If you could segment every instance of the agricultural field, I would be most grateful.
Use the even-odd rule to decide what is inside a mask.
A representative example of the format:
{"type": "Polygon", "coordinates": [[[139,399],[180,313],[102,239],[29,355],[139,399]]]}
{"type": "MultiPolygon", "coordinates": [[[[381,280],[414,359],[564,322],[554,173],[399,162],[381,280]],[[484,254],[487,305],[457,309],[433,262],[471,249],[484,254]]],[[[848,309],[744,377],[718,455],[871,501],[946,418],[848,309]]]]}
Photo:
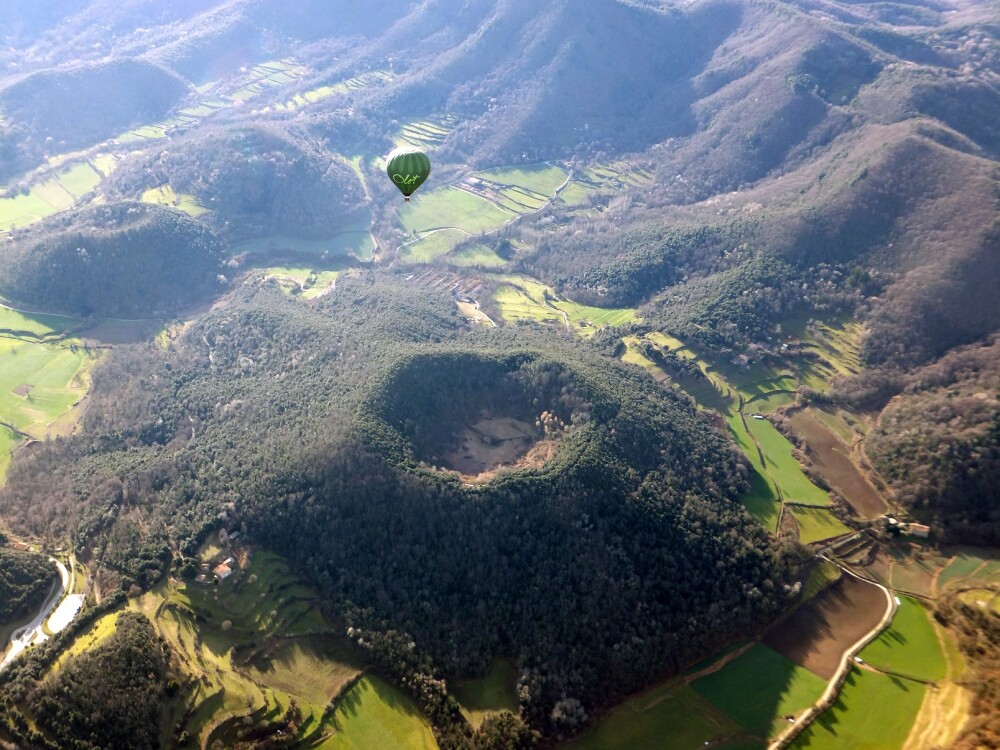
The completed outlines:
{"type": "Polygon", "coordinates": [[[585,336],[592,335],[599,327],[624,325],[637,319],[634,309],[615,309],[584,306],[560,297],[548,286],[528,277],[507,275],[495,277],[500,283],[495,294],[495,300],[502,316],[508,322],[527,320],[542,323],[556,323],[585,336]]]}
{"type": "Polygon", "coordinates": [[[765,739],[777,735],[787,723],[783,717],[797,714],[812,705],[824,691],[827,682],[768,647],[758,644],[717,671],[692,683],[694,689],[755,737],[765,739]]]}
{"type": "Polygon", "coordinates": [[[0,304],[0,336],[8,336],[23,339],[31,339],[42,341],[56,339],[79,325],[79,321],[68,316],[23,311],[0,304]]]}
{"type": "Polygon", "coordinates": [[[425,119],[413,121],[403,125],[400,131],[393,139],[397,147],[409,146],[427,151],[431,151],[443,143],[448,134],[455,128],[459,121],[454,115],[441,115],[425,119]]]}
{"type": "Polygon", "coordinates": [[[447,261],[451,266],[460,267],[498,268],[505,265],[506,261],[491,248],[482,244],[475,244],[458,250],[447,257],[447,261]]]}
{"type": "Polygon", "coordinates": [[[947,663],[939,640],[929,614],[923,604],[913,597],[902,596],[890,626],[858,654],[867,663],[882,671],[922,680],[935,681],[944,679],[947,675],[947,663]]]}
{"type": "Polygon", "coordinates": [[[0,338],[0,420],[30,437],[40,439],[46,436],[49,427],[68,411],[87,393],[89,368],[96,360],[96,355],[82,348],[72,345],[51,345],[0,338]]]}
{"type": "Polygon", "coordinates": [[[141,201],[176,208],[193,217],[199,216],[209,211],[207,207],[200,204],[194,195],[182,193],[176,193],[170,185],[164,185],[157,188],[152,188],[142,193],[141,201]]]}
{"type": "Polygon", "coordinates": [[[450,683],[449,690],[459,703],[466,718],[474,727],[478,727],[487,717],[505,710],[517,714],[519,706],[516,688],[517,676],[517,668],[513,661],[500,659],[494,661],[489,672],[484,678],[450,683]]]}
{"type": "MultiPolygon", "coordinates": [[[[246,254],[251,256],[260,255],[270,258],[281,257],[296,257],[304,255],[316,256],[322,259],[353,256],[359,260],[366,261],[371,259],[374,246],[372,238],[366,227],[352,226],[330,238],[318,240],[297,238],[281,235],[274,235],[241,242],[230,247],[226,253],[232,257],[246,254]]],[[[251,257],[251,264],[256,261],[251,257]]]]}
{"type": "Polygon", "coordinates": [[[517,215],[477,195],[453,186],[443,186],[430,191],[417,194],[399,209],[398,223],[407,233],[417,237],[433,230],[446,228],[459,229],[469,234],[474,234],[491,231],[500,227],[517,215]]]}
{"type": "Polygon", "coordinates": [[[830,506],[829,494],[815,485],[806,477],[797,461],[793,456],[791,443],[767,419],[751,419],[746,421],[750,432],[764,454],[766,470],[774,480],[781,492],[784,501],[808,506],[830,506]]]}
{"type": "Polygon", "coordinates": [[[17,227],[23,227],[73,206],[79,199],[97,187],[101,177],[88,163],[80,161],[32,185],[27,192],[0,199],[0,231],[7,231],[17,227]]]}
{"type": "Polygon", "coordinates": [[[673,686],[669,683],[648,690],[618,705],[591,729],[564,746],[564,750],[660,750],[668,746],[672,750],[695,750],[711,743],[711,747],[726,750],[763,750],[765,743],[747,738],[738,724],[687,685],[673,686]]]}
{"type": "Polygon", "coordinates": [[[315,746],[319,750],[393,750],[434,750],[438,747],[429,724],[409,698],[377,677],[365,676],[359,681],[339,700],[331,721],[334,734],[315,746]]]}
{"type": "Polygon", "coordinates": [[[805,409],[790,416],[789,423],[796,433],[810,448],[810,457],[815,468],[828,484],[840,494],[863,519],[877,518],[888,510],[885,501],[850,458],[850,450],[826,424],[816,418],[814,410],[805,409]]]}
{"type": "Polygon", "coordinates": [[[903,747],[924,698],[925,686],[919,683],[866,670],[855,668],[850,673],[838,699],[833,706],[818,717],[790,746],[796,750],[898,750],[903,747]],[[881,706],[892,706],[892,710],[871,710],[881,706]]]}
{"type": "Polygon", "coordinates": [[[797,664],[829,681],[836,673],[846,651],[879,624],[889,605],[885,592],[875,585],[845,574],[767,631],[764,637],[764,643],[797,664]]]}
{"type": "Polygon", "coordinates": [[[469,234],[463,230],[454,228],[444,228],[430,231],[424,234],[417,240],[404,243],[399,249],[397,255],[401,263],[412,264],[420,264],[427,263],[450,252],[454,247],[468,238],[469,234]]]}
{"type": "Polygon", "coordinates": [[[852,530],[840,521],[833,513],[826,509],[800,506],[786,506],[786,511],[790,512],[794,518],[799,530],[799,541],[804,544],[821,541],[850,533],[852,530]]]}
{"type": "MultiPolygon", "coordinates": [[[[186,716],[184,730],[205,746],[220,740],[224,746],[232,743],[244,717],[251,716],[256,724],[279,722],[294,702],[302,713],[296,734],[302,741],[323,739],[334,730],[326,708],[361,672],[363,664],[348,646],[332,636],[331,628],[317,608],[318,599],[314,591],[301,584],[279,557],[258,551],[249,559],[242,557],[242,568],[219,584],[166,581],[144,596],[130,601],[130,607],[146,615],[179,657],[182,670],[190,677],[177,710],[186,716]]],[[[217,560],[227,553],[217,546],[202,553],[217,560]]]]}
{"type": "Polygon", "coordinates": [[[492,184],[499,188],[518,188],[530,195],[541,196],[546,200],[554,195],[567,178],[568,174],[565,169],[548,163],[541,163],[536,165],[513,167],[506,167],[476,172],[474,177],[492,184]]]}

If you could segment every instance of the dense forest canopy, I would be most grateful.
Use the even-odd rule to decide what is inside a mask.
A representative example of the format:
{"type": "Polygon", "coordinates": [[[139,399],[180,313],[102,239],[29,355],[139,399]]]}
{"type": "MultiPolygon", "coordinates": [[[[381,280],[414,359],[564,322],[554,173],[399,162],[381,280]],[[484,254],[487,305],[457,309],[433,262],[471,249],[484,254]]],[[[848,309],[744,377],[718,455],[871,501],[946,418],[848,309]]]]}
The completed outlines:
{"type": "MultiPolygon", "coordinates": [[[[620,697],[764,626],[791,603],[805,550],[785,540],[791,514],[769,535],[739,504],[755,477],[722,423],[619,357],[640,355],[678,382],[703,386],[728,363],[775,364],[791,321],[836,321],[857,336],[831,390],[782,385],[781,399],[867,413],[841,429],[874,424],[862,444],[897,506],[934,525],[940,540],[998,542],[999,363],[1000,34],[996,8],[984,3],[703,0],[426,0],[421,2],[330,0],[55,0],[42,4],[13,1],[0,34],[0,294],[22,307],[83,317],[171,318],[212,299],[212,312],[171,326],[158,342],[115,348],[97,366],[79,429],[17,453],[0,494],[0,515],[15,533],[61,542],[99,570],[108,608],[196,565],[200,545],[223,527],[285,557],[378,670],[414,695],[446,748],[530,747],[532,729],[552,740],[572,734],[620,697]],[[474,734],[440,679],[482,675],[498,655],[516,660],[521,715],[504,714],[474,734]],[[407,208],[385,177],[382,155],[405,142],[431,152],[433,177],[407,208]],[[514,280],[534,287],[550,326],[509,313],[514,280]],[[631,322],[594,333],[585,305],[609,308],[631,322]],[[685,351],[655,344],[655,333],[679,340],[685,351]],[[497,328],[470,329],[472,311],[497,328]]],[[[41,665],[63,642],[38,649],[0,684],[0,703],[36,702],[38,732],[15,710],[7,717],[23,742],[95,748],[100,725],[119,747],[155,747],[166,660],[144,620],[123,615],[111,640],[40,682],[41,665]],[[100,672],[118,670],[103,692],[100,672]]],[[[0,607],[30,612],[51,574],[0,551],[0,607]]],[[[990,630],[969,615],[968,632],[990,630]]]]}
{"type": "Polygon", "coordinates": [[[209,297],[220,289],[221,244],[213,232],[179,211],[137,202],[124,202],[63,214],[21,231],[1,246],[6,260],[0,271],[0,290],[10,300],[45,309],[88,315],[120,316],[157,315],[173,312],[209,297]]]}
{"type": "Polygon", "coordinates": [[[0,547],[0,630],[15,624],[36,612],[52,589],[56,574],[55,566],[43,555],[29,552],[17,552],[0,547]]]}
{"type": "Polygon", "coordinates": [[[760,623],[782,607],[793,570],[781,551],[734,500],[746,486],[745,469],[722,435],[681,398],[587,346],[549,335],[466,332],[447,298],[417,293],[392,278],[345,280],[320,306],[304,307],[266,285],[240,293],[226,308],[202,320],[167,353],[154,349],[114,355],[101,367],[81,435],[51,443],[16,463],[0,502],[19,529],[42,532],[53,517],[74,534],[78,549],[91,548],[119,572],[124,586],[152,582],[165,540],[152,531],[164,522],[187,555],[220,517],[289,559],[324,592],[332,612],[367,627],[404,629],[448,673],[477,673],[498,653],[518,654],[525,665],[525,707],[540,725],[549,726],[552,707],[567,694],[595,708],[760,623]],[[428,434],[414,435],[417,424],[434,429],[434,403],[463,416],[503,404],[530,414],[546,408],[570,425],[553,460],[536,469],[515,471],[473,490],[448,476],[413,470],[428,434]],[[428,337],[448,342],[434,355],[405,353],[427,348],[428,337]],[[407,318],[422,321],[422,329],[407,329],[407,318]],[[508,402],[504,387],[525,395],[508,402]],[[141,558],[152,562],[140,571],[131,567],[141,558]]]}

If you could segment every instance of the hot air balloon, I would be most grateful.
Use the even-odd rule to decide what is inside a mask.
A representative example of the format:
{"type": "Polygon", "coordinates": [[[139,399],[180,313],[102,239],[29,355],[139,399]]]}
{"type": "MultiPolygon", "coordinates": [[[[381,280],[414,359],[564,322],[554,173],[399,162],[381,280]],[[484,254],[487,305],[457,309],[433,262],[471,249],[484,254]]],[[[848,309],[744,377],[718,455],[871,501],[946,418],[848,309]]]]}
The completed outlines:
{"type": "Polygon", "coordinates": [[[413,192],[422,185],[429,175],[431,170],[430,160],[424,152],[411,147],[400,147],[392,151],[387,158],[387,174],[408,201],[413,192]]]}

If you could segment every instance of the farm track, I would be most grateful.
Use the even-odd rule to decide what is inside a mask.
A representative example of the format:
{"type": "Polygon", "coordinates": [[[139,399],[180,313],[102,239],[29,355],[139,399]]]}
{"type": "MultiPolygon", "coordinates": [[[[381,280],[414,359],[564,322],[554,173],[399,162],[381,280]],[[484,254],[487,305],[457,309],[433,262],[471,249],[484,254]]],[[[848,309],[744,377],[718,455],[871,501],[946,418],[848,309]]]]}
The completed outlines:
{"type": "Polygon", "coordinates": [[[833,705],[849,672],[853,668],[855,655],[866,645],[888,627],[896,610],[895,601],[891,593],[886,587],[863,578],[848,568],[828,558],[822,557],[827,561],[836,565],[846,574],[876,586],[886,595],[887,608],[878,624],[844,652],[840,666],[821,697],[802,716],[798,718],[780,735],[768,745],[768,750],[782,750],[788,747],[797,736],[826,710],[833,705]]]}

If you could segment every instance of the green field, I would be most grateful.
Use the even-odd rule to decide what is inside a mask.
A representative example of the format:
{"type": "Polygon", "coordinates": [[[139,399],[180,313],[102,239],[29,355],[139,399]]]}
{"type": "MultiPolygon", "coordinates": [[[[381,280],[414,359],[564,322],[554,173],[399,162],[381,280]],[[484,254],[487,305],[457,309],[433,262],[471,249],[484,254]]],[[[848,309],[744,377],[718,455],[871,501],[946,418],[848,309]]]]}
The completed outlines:
{"type": "Polygon", "coordinates": [[[813,704],[824,691],[826,684],[824,680],[762,644],[758,644],[716,672],[693,682],[694,689],[756,737],[766,739],[777,734],[786,723],[782,717],[800,712],[813,704]]]}
{"type": "Polygon", "coordinates": [[[775,481],[780,489],[784,501],[806,505],[821,506],[830,506],[829,494],[812,483],[804,473],[792,454],[792,444],[767,419],[747,419],[747,426],[763,452],[765,457],[767,471],[775,481]]]}
{"type": "Polygon", "coordinates": [[[35,438],[45,437],[48,427],[64,414],[85,395],[87,388],[86,371],[95,360],[95,356],[81,348],[27,342],[11,339],[0,338],[0,420],[35,438]]]}
{"type": "Polygon", "coordinates": [[[101,179],[101,175],[87,162],[81,162],[60,173],[58,177],[60,185],[75,198],[79,199],[96,188],[101,179]]]}
{"type": "Polygon", "coordinates": [[[500,268],[507,262],[491,248],[483,243],[465,247],[451,254],[447,259],[449,264],[458,267],[500,268]]]}
{"type": "Polygon", "coordinates": [[[936,681],[944,679],[947,675],[947,664],[941,645],[926,609],[917,599],[906,596],[899,596],[900,604],[889,627],[859,653],[862,659],[878,669],[918,679],[936,681]]]}
{"type": "MultiPolygon", "coordinates": [[[[660,686],[640,694],[618,705],[586,733],[564,746],[564,750],[684,750],[695,750],[712,741],[712,748],[735,749],[736,743],[725,742],[741,735],[741,728],[689,686],[672,687],[660,686]]],[[[763,742],[739,742],[740,748],[764,748],[763,742]]]]}
{"type": "Polygon", "coordinates": [[[407,233],[420,234],[434,229],[455,228],[473,234],[490,231],[498,228],[514,218],[515,214],[502,209],[484,198],[454,187],[446,186],[415,195],[409,203],[405,203],[400,207],[398,219],[400,225],[407,233]]]}
{"type": "Polygon", "coordinates": [[[464,230],[450,228],[431,231],[425,234],[418,241],[405,243],[399,250],[399,260],[404,263],[425,263],[448,253],[458,244],[469,237],[464,230]]]}
{"type": "Polygon", "coordinates": [[[796,506],[786,506],[786,510],[792,513],[799,528],[799,541],[804,544],[820,541],[849,533],[852,531],[827,509],[796,506]]]}
{"type": "Polygon", "coordinates": [[[495,277],[503,283],[496,289],[495,300],[502,316],[508,322],[527,320],[546,323],[558,323],[584,336],[592,335],[598,327],[622,325],[637,319],[635,309],[616,309],[589,307],[558,296],[553,289],[538,281],[524,276],[505,275],[495,277]]]}
{"type": "Polygon", "coordinates": [[[796,750],[899,750],[904,744],[923,701],[925,687],[919,683],[854,668],[849,675],[838,699],[832,707],[817,718],[790,746],[796,750]]]}
{"type": "Polygon", "coordinates": [[[147,190],[141,196],[142,201],[176,208],[193,217],[201,215],[209,211],[207,207],[200,204],[194,195],[183,193],[176,193],[171,186],[165,185],[160,187],[147,190]]]}
{"type": "Polygon", "coordinates": [[[264,237],[242,242],[231,246],[227,252],[230,257],[246,253],[253,255],[278,256],[290,254],[304,254],[330,257],[353,255],[361,260],[367,260],[371,258],[374,247],[372,238],[367,228],[351,227],[328,239],[316,240],[277,235],[264,237]]]}
{"type": "Polygon", "coordinates": [[[566,179],[568,173],[562,168],[546,163],[520,167],[507,167],[488,170],[475,173],[475,177],[503,186],[515,186],[546,197],[552,196],[566,179]]]}
{"type": "Polygon", "coordinates": [[[377,677],[365,676],[339,700],[332,721],[337,733],[317,747],[326,750],[433,750],[437,745],[430,726],[409,698],[377,677]]]}
{"type": "Polygon", "coordinates": [[[737,413],[730,413],[726,419],[734,439],[741,450],[748,458],[753,469],[750,493],[740,498],[747,510],[766,528],[773,533],[776,532],[781,507],[781,503],[772,479],[765,470],[756,447],[745,427],[741,416],[737,413]]]}
{"type": "Polygon", "coordinates": [[[0,335],[9,335],[21,338],[33,338],[41,340],[60,335],[78,325],[79,321],[68,316],[26,312],[21,311],[0,305],[0,335]]]}
{"type": "Polygon", "coordinates": [[[458,701],[466,718],[474,727],[478,727],[487,717],[505,710],[518,714],[519,706],[516,687],[517,677],[517,667],[512,661],[498,659],[493,662],[490,672],[483,679],[456,682],[450,686],[450,691],[458,701]]]}

